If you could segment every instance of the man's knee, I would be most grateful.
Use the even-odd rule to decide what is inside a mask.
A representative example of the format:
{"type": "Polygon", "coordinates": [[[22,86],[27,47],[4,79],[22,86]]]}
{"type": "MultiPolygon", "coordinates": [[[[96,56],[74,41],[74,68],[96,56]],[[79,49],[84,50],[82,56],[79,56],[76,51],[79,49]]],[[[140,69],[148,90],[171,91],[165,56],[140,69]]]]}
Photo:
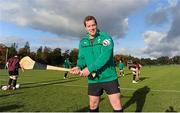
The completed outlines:
{"type": "Polygon", "coordinates": [[[99,103],[100,102],[94,101],[92,102],[91,100],[90,105],[90,109],[96,109],[98,107],[99,103]]]}
{"type": "Polygon", "coordinates": [[[17,80],[17,76],[13,76],[12,78],[13,80],[17,80]]]}
{"type": "Polygon", "coordinates": [[[109,95],[108,95],[110,102],[114,110],[121,110],[122,108],[120,97],[120,93],[115,94],[109,95]]]}
{"type": "Polygon", "coordinates": [[[90,106],[89,104],[90,109],[94,109],[98,108],[100,99],[99,98],[98,96],[97,98],[91,97],[90,100],[90,106]]]}

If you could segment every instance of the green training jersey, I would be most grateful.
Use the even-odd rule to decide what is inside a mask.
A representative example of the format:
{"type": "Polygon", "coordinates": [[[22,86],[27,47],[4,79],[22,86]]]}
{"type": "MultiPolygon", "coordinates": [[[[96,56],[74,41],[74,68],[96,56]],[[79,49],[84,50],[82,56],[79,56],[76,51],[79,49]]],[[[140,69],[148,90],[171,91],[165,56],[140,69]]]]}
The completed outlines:
{"type": "Polygon", "coordinates": [[[96,73],[96,75],[93,79],[91,76],[88,76],[88,83],[98,83],[111,81],[117,79],[117,76],[115,66],[113,59],[113,48],[114,44],[112,38],[107,34],[103,32],[97,31],[97,32],[93,40],[90,39],[88,33],[85,37],[84,36],[80,42],[79,46],[79,50],[78,57],[77,66],[81,69],[87,67],[91,74],[92,73],[96,73]]]}
{"type": "Polygon", "coordinates": [[[66,68],[70,68],[71,64],[71,63],[67,57],[64,62],[64,67],[66,68]]]}
{"type": "Polygon", "coordinates": [[[123,63],[119,63],[118,66],[121,71],[124,67],[124,64],[123,63]]]}

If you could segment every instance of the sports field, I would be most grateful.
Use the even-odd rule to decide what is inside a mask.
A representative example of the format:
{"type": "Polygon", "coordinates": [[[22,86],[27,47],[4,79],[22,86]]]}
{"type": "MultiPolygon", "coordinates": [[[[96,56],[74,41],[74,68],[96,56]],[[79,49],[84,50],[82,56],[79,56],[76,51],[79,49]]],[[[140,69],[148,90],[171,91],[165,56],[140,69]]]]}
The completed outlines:
{"type": "MultiPolygon", "coordinates": [[[[88,111],[88,107],[87,86],[86,78],[69,75],[69,79],[64,80],[63,78],[64,72],[54,71],[30,70],[21,73],[18,81],[20,84],[20,88],[14,91],[10,90],[4,91],[0,90],[0,111],[9,112],[15,111],[38,112],[65,112],[88,111]]],[[[136,84],[132,84],[132,74],[126,68],[125,73],[127,74],[123,77],[119,78],[122,96],[122,102],[124,106],[124,111],[129,112],[140,111],[147,112],[151,112],[180,111],[180,65],[170,65],[168,66],[158,66],[144,67],[142,68],[140,82],[136,84]]],[[[112,110],[107,97],[105,93],[102,97],[100,107],[100,111],[104,111],[111,112],[112,110]]],[[[6,85],[8,78],[8,74],[6,70],[0,70],[0,85],[6,85]]]]}

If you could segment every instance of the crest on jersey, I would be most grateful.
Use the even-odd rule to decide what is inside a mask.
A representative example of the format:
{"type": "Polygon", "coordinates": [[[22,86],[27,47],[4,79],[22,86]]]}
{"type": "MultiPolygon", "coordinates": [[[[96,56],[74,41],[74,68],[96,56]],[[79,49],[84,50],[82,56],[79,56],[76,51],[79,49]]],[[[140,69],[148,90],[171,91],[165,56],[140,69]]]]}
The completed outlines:
{"type": "Polygon", "coordinates": [[[101,43],[101,39],[99,37],[98,42],[99,43],[101,43]]]}
{"type": "Polygon", "coordinates": [[[110,41],[106,39],[106,40],[103,41],[103,46],[107,46],[110,45],[110,41]]]}

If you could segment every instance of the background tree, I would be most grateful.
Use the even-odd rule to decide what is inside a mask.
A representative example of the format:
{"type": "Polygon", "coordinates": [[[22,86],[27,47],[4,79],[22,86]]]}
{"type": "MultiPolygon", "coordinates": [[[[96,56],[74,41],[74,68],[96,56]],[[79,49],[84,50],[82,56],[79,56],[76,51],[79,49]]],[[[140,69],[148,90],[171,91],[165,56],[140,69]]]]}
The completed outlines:
{"type": "MultiPolygon", "coordinates": [[[[7,48],[8,48],[8,58],[12,57],[13,56],[18,53],[19,53],[21,57],[28,56],[29,56],[36,61],[41,63],[46,64],[58,66],[62,66],[63,63],[65,59],[66,58],[68,57],[74,67],[77,63],[78,55],[78,49],[76,48],[69,50],[69,49],[64,51],[64,53],[63,54],[61,48],[57,48],[53,49],[50,48],[45,46],[44,49],[41,45],[36,51],[31,52],[29,42],[26,42],[23,48],[21,48],[18,50],[17,51],[18,46],[16,43],[12,43],[10,47],[6,47],[6,45],[2,44],[0,44],[0,68],[4,68],[5,63],[5,56],[7,48]]],[[[129,61],[137,61],[141,63],[143,65],[165,65],[176,64],[180,64],[180,56],[175,56],[171,58],[167,56],[162,56],[156,59],[146,58],[137,58],[133,56],[129,55],[117,54],[114,55],[114,60],[117,65],[119,62],[119,60],[122,60],[126,66],[129,61]]]]}
{"type": "Polygon", "coordinates": [[[3,44],[0,44],[0,68],[4,68],[5,67],[6,59],[6,53],[8,48],[3,44]]]}
{"type": "Polygon", "coordinates": [[[25,48],[27,52],[27,55],[30,54],[30,45],[28,41],[25,43],[24,49],[25,48]]]}
{"type": "Polygon", "coordinates": [[[76,66],[78,57],[78,49],[74,48],[75,49],[71,50],[70,55],[70,61],[72,62],[72,66],[76,66]]]}
{"type": "Polygon", "coordinates": [[[19,49],[19,55],[22,57],[31,55],[30,54],[30,46],[29,42],[26,42],[24,46],[24,47],[19,49]]]}
{"type": "Polygon", "coordinates": [[[162,65],[165,64],[169,64],[169,57],[167,56],[163,56],[158,58],[157,59],[158,64],[162,65]]]}
{"type": "Polygon", "coordinates": [[[17,52],[18,45],[15,43],[14,43],[10,45],[12,46],[8,48],[8,58],[12,57],[19,52],[17,52]]]}
{"type": "Polygon", "coordinates": [[[47,64],[51,65],[51,57],[50,59],[51,55],[50,57],[51,49],[45,46],[43,52],[43,54],[42,59],[45,64],[47,64]]]}
{"type": "Polygon", "coordinates": [[[30,52],[30,55],[29,55],[34,61],[36,58],[36,53],[34,52],[30,52]]]}
{"type": "Polygon", "coordinates": [[[61,49],[60,48],[56,48],[50,53],[51,59],[51,64],[54,65],[62,65],[63,59],[63,57],[61,55],[61,49]]]}
{"type": "Polygon", "coordinates": [[[41,51],[43,51],[43,47],[41,46],[37,49],[36,54],[36,58],[34,59],[38,62],[43,63],[42,56],[43,56],[43,52],[41,51]]]}
{"type": "Polygon", "coordinates": [[[173,63],[176,64],[180,64],[180,56],[174,56],[172,59],[173,63]]]}

